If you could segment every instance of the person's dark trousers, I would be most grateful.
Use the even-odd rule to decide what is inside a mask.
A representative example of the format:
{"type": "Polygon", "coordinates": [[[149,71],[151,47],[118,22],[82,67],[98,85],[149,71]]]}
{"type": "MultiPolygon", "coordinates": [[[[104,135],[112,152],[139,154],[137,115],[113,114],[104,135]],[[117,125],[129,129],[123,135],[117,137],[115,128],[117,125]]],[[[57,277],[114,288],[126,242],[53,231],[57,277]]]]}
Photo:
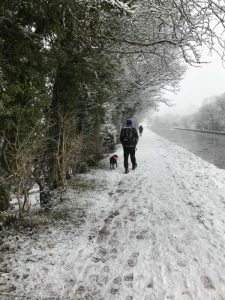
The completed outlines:
{"type": "Polygon", "coordinates": [[[126,146],[123,147],[124,151],[124,165],[125,169],[128,169],[128,160],[130,154],[131,161],[133,166],[135,166],[136,165],[135,150],[136,147],[124,147],[126,146]]]}

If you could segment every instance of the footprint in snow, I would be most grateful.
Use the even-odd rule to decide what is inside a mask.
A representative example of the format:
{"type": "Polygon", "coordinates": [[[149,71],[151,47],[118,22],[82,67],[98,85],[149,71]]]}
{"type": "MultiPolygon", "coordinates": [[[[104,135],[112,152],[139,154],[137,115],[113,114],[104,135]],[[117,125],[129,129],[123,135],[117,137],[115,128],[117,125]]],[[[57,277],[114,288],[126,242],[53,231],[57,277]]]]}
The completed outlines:
{"type": "Polygon", "coordinates": [[[126,288],[133,288],[133,280],[124,280],[123,283],[126,288]]]}
{"type": "Polygon", "coordinates": [[[128,273],[130,274],[126,274],[123,279],[125,282],[129,282],[133,281],[134,277],[133,273],[128,273]]]}
{"type": "Polygon", "coordinates": [[[119,275],[119,277],[117,277],[113,279],[111,284],[110,293],[114,295],[119,294],[119,288],[121,287],[122,283],[122,279],[119,275]]]}
{"type": "Polygon", "coordinates": [[[124,203],[120,206],[120,210],[124,209],[126,207],[126,203],[124,203]]]}
{"type": "Polygon", "coordinates": [[[134,252],[128,260],[127,262],[128,266],[133,267],[135,267],[137,264],[137,259],[139,255],[139,253],[135,252],[134,252]]]}
{"type": "Polygon", "coordinates": [[[138,200],[138,197],[133,197],[132,200],[133,203],[136,204],[138,200]]]}
{"type": "Polygon", "coordinates": [[[133,230],[130,232],[129,238],[135,238],[137,234],[137,231],[133,230]]]}
{"type": "Polygon", "coordinates": [[[203,286],[207,289],[211,289],[215,290],[215,287],[211,279],[207,276],[202,276],[201,279],[203,286]]]}
{"type": "Polygon", "coordinates": [[[119,246],[119,241],[115,239],[113,239],[113,238],[109,240],[108,244],[113,247],[115,247],[119,246]]]}
{"type": "Polygon", "coordinates": [[[101,271],[101,272],[105,273],[109,273],[110,269],[109,266],[105,265],[104,266],[101,271]]]}
{"type": "Polygon", "coordinates": [[[98,232],[97,243],[99,244],[105,241],[106,241],[107,238],[110,234],[110,232],[108,231],[106,226],[104,225],[102,229],[98,232]]]}
{"type": "Polygon", "coordinates": [[[108,258],[108,254],[106,249],[101,247],[100,247],[95,255],[92,257],[92,261],[96,263],[100,262],[100,261],[104,263],[108,258]]]}
{"type": "Polygon", "coordinates": [[[116,193],[121,194],[123,194],[129,190],[123,189],[118,189],[117,188],[116,193]]]}
{"type": "MultiPolygon", "coordinates": [[[[109,268],[108,266],[104,266],[98,274],[93,274],[89,275],[89,278],[88,276],[90,282],[92,286],[96,284],[95,283],[100,287],[102,287],[106,285],[108,283],[109,279],[109,268]]],[[[83,297],[82,299],[84,299],[83,297]]]]}
{"type": "Polygon", "coordinates": [[[140,240],[149,238],[149,233],[147,229],[143,230],[136,235],[136,239],[140,240]]]}
{"type": "Polygon", "coordinates": [[[184,259],[180,259],[177,261],[177,265],[181,267],[186,267],[187,265],[187,261],[184,259]]]}
{"type": "Polygon", "coordinates": [[[118,250],[116,248],[112,248],[109,253],[110,253],[110,258],[115,259],[116,259],[118,254],[118,250]]]}
{"type": "Polygon", "coordinates": [[[111,288],[110,291],[110,293],[114,295],[119,294],[119,289],[117,288],[111,288]]]}
{"type": "Polygon", "coordinates": [[[121,220],[116,220],[115,223],[115,225],[117,229],[122,227],[122,223],[121,220]]]}
{"type": "Polygon", "coordinates": [[[130,218],[131,217],[135,217],[136,215],[136,214],[135,210],[130,210],[129,213],[130,218]]]}
{"type": "Polygon", "coordinates": [[[153,279],[151,279],[147,285],[147,289],[148,287],[149,289],[153,288],[153,279]]]}
{"type": "Polygon", "coordinates": [[[108,192],[108,195],[112,197],[114,194],[114,192],[108,192]]]}
{"type": "Polygon", "coordinates": [[[111,211],[108,216],[104,221],[107,225],[111,224],[113,219],[119,215],[120,215],[120,212],[117,210],[113,211],[111,211]]]}
{"type": "Polygon", "coordinates": [[[112,283],[116,285],[121,286],[122,284],[122,278],[121,277],[117,277],[113,279],[112,283]]]}

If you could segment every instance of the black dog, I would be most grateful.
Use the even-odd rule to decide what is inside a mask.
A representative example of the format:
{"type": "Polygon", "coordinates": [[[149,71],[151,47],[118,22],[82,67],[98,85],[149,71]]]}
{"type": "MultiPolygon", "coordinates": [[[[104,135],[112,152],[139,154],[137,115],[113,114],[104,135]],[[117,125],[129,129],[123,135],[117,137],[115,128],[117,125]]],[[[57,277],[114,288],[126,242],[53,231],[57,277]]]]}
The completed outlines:
{"type": "Polygon", "coordinates": [[[110,170],[113,170],[116,165],[117,168],[117,162],[118,156],[116,155],[114,155],[110,157],[110,170]]]}

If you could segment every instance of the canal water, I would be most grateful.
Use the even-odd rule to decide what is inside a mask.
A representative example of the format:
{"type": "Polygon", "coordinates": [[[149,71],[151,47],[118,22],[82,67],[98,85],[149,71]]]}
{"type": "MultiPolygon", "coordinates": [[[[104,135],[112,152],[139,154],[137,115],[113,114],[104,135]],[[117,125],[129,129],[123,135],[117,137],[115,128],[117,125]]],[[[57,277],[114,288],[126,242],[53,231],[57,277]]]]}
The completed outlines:
{"type": "Polygon", "coordinates": [[[172,142],[186,149],[205,160],[215,165],[221,169],[225,169],[225,135],[220,135],[209,133],[196,132],[194,131],[178,130],[171,128],[166,128],[154,127],[149,129],[153,130],[152,131],[172,142]]]}

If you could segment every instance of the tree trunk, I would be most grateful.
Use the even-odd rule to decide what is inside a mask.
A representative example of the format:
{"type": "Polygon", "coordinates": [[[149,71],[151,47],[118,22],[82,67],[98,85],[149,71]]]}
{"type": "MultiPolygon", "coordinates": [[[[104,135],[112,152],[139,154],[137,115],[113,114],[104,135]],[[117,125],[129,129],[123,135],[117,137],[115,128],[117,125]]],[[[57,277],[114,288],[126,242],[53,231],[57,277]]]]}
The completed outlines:
{"type": "Polygon", "coordinates": [[[9,190],[10,190],[8,186],[4,185],[0,185],[0,211],[4,211],[10,208],[10,194],[9,190]]]}

